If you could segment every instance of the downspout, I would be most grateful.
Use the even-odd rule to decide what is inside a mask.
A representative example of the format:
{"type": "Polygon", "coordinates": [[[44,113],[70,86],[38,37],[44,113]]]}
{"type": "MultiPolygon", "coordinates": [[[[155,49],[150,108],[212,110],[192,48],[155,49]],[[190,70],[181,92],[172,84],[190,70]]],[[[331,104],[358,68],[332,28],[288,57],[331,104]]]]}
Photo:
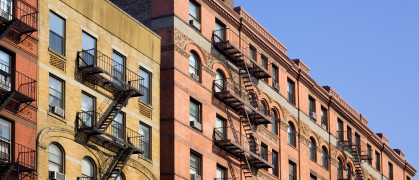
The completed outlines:
{"type": "Polygon", "coordinates": [[[383,143],[381,148],[380,151],[381,152],[380,155],[380,172],[382,176],[382,180],[384,180],[383,165],[383,151],[385,147],[385,143],[383,143]]]}
{"type": "MultiPolygon", "coordinates": [[[[294,97],[298,100],[295,101],[298,103],[297,106],[298,113],[297,114],[297,118],[298,126],[300,129],[299,123],[300,125],[300,105],[299,86],[299,80],[301,76],[301,68],[299,68],[298,73],[296,86],[297,88],[296,92],[293,93],[299,98],[294,97]]],[[[298,161],[299,170],[299,179],[302,179],[301,174],[301,149],[298,154],[299,158],[298,156],[299,162],[298,161]]],[[[299,141],[302,139],[301,138],[301,131],[299,128],[299,141]]],[[[299,147],[300,146],[300,142],[299,142],[298,143],[299,147]]]]}
{"type": "Polygon", "coordinates": [[[327,124],[329,136],[329,144],[328,161],[328,169],[330,170],[329,173],[329,179],[332,179],[331,166],[331,145],[332,147],[331,141],[331,137],[332,135],[330,129],[331,131],[330,120],[330,116],[331,112],[330,109],[330,105],[332,101],[332,97],[334,96],[330,95],[328,103],[327,114],[327,124]]]}

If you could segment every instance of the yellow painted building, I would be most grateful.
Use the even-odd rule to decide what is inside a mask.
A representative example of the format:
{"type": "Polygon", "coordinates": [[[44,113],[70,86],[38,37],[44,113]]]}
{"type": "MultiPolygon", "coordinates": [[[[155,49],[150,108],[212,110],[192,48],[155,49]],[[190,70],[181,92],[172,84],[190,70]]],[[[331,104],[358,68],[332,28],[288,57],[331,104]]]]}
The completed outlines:
{"type": "Polygon", "coordinates": [[[67,179],[114,179],[117,175],[119,179],[160,179],[160,37],[107,0],[39,0],[39,25],[38,102],[37,146],[38,154],[38,179],[47,179],[53,175],[59,178],[65,175],[67,179]]]}

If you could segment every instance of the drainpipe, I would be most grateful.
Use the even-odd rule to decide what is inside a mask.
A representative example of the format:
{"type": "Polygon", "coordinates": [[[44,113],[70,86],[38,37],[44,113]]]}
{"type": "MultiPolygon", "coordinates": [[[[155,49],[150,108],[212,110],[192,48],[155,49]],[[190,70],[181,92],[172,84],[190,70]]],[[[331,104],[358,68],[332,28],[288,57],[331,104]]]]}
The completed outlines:
{"type": "MultiPolygon", "coordinates": [[[[301,75],[301,68],[299,68],[298,73],[296,87],[297,91],[293,93],[298,97],[294,97],[298,100],[295,101],[298,103],[297,106],[298,114],[297,112],[297,117],[298,127],[301,127],[299,126],[300,122],[300,100],[299,91],[300,87],[299,82],[301,75]]],[[[298,154],[299,163],[298,161],[299,171],[299,179],[303,179],[301,177],[301,152],[300,150],[298,154]]],[[[301,138],[301,131],[299,128],[299,142],[301,138]]],[[[298,145],[300,146],[300,144],[298,141],[298,145]]],[[[300,148],[301,150],[301,147],[300,148]]]]}
{"type": "Polygon", "coordinates": [[[380,151],[380,172],[382,176],[382,180],[384,180],[383,165],[383,151],[385,147],[385,143],[383,143],[381,148],[380,151]]]}
{"type": "Polygon", "coordinates": [[[329,174],[329,179],[332,179],[331,166],[331,158],[329,157],[333,157],[331,155],[331,137],[332,135],[330,130],[331,130],[330,116],[331,112],[330,110],[330,106],[332,99],[332,95],[330,95],[328,103],[327,114],[327,124],[328,130],[327,128],[329,135],[329,147],[328,158],[327,156],[328,160],[328,168],[330,169],[329,174]]]}

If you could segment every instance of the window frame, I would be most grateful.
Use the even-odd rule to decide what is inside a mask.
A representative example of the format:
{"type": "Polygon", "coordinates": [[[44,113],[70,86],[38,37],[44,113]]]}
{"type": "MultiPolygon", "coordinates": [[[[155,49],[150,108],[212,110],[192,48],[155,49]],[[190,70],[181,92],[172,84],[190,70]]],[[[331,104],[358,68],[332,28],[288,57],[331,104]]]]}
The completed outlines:
{"type": "Polygon", "coordinates": [[[288,102],[295,106],[296,105],[295,98],[296,100],[295,93],[295,82],[289,78],[287,80],[287,91],[288,95],[287,98],[288,102]]]}
{"type": "Polygon", "coordinates": [[[380,160],[381,156],[380,153],[377,151],[375,151],[375,157],[376,161],[375,162],[375,166],[376,170],[381,171],[381,158],[380,160]]]}
{"type": "Polygon", "coordinates": [[[288,144],[294,147],[296,147],[296,129],[294,124],[290,122],[288,124],[288,144]]]}
{"type": "MultiPolygon", "coordinates": [[[[143,102],[147,104],[152,105],[152,73],[146,69],[140,66],[140,73],[141,75],[141,71],[142,71],[149,76],[149,81],[148,83],[149,87],[147,87],[143,86],[143,88],[147,89],[147,93],[143,93],[145,94],[144,95],[143,97],[142,95],[139,99],[143,102]],[[147,94],[147,101],[144,101],[142,98],[147,94]]],[[[141,83],[140,86],[142,86],[141,83]]]]}
{"type": "Polygon", "coordinates": [[[195,158],[200,162],[197,162],[197,164],[198,168],[194,168],[197,170],[197,174],[195,175],[198,175],[202,177],[202,155],[199,153],[195,151],[191,150],[190,151],[190,172],[192,167],[191,158],[193,156],[197,157],[195,158]]]}
{"type": "Polygon", "coordinates": [[[278,154],[280,153],[276,152],[278,151],[272,150],[272,163],[274,167],[272,169],[272,174],[275,176],[279,177],[279,170],[278,161],[279,161],[278,154]]]}
{"type": "Polygon", "coordinates": [[[255,62],[257,58],[257,50],[253,45],[249,44],[249,57],[253,59],[255,62]]]}
{"type": "Polygon", "coordinates": [[[343,123],[343,122],[342,120],[338,118],[337,121],[339,122],[337,123],[338,127],[337,130],[338,128],[337,134],[338,138],[337,136],[338,141],[343,141],[344,139],[343,123]]]}
{"type": "MultiPolygon", "coordinates": [[[[142,126],[143,127],[149,128],[148,129],[148,135],[149,139],[148,142],[146,142],[148,145],[148,150],[149,154],[147,156],[144,152],[143,157],[144,157],[151,160],[152,158],[152,130],[151,126],[148,126],[150,125],[143,123],[145,122],[140,122],[140,131],[142,126]]],[[[141,144],[143,144],[145,140],[143,137],[141,144]]]]}
{"type": "MultiPolygon", "coordinates": [[[[87,96],[88,97],[92,98],[93,101],[92,114],[89,115],[92,115],[91,123],[92,123],[91,125],[93,126],[93,123],[96,122],[97,119],[96,114],[97,108],[96,110],[97,106],[97,101],[96,97],[82,90],[81,101],[81,106],[83,103],[83,95],[87,96]]],[[[82,106],[81,107],[81,112],[85,112],[87,111],[83,111],[82,106]]],[[[82,115],[81,119],[83,120],[84,115],[83,117],[82,115]]]]}
{"type": "Polygon", "coordinates": [[[227,168],[226,168],[223,166],[217,163],[216,170],[217,172],[216,171],[216,178],[214,179],[219,180],[226,180],[228,175],[227,172],[227,168]],[[217,173],[220,169],[221,172],[222,170],[222,173],[224,177],[217,177],[218,173],[217,173]]]}
{"type": "Polygon", "coordinates": [[[90,179],[96,179],[97,173],[97,168],[96,164],[92,158],[88,156],[86,156],[82,158],[82,162],[84,159],[88,161],[92,164],[93,168],[92,166],[93,170],[93,176],[91,177],[87,176],[83,174],[83,161],[82,164],[82,180],[83,178],[90,179]]]}
{"type": "Polygon", "coordinates": [[[327,113],[327,109],[325,107],[321,106],[321,124],[323,129],[328,130],[328,122],[327,113]],[[323,126],[324,124],[324,128],[323,126]]]}
{"type": "Polygon", "coordinates": [[[289,161],[289,180],[297,180],[297,174],[296,163],[292,162],[294,161],[289,161]],[[294,172],[291,172],[291,168],[293,171],[294,172]]]}
{"type": "Polygon", "coordinates": [[[309,155],[310,159],[316,162],[317,158],[317,149],[316,142],[313,137],[310,138],[309,147],[309,155]]]}
{"type": "Polygon", "coordinates": [[[196,51],[192,50],[189,52],[189,56],[188,60],[189,64],[188,64],[189,66],[189,76],[193,79],[199,82],[201,81],[201,59],[199,55],[196,51]],[[192,55],[194,57],[195,63],[197,67],[192,66],[191,63],[191,59],[192,55]],[[192,73],[195,73],[198,77],[198,79],[196,79],[192,77],[192,73]],[[194,71],[195,72],[190,72],[191,71],[191,67],[194,71]]]}
{"type": "Polygon", "coordinates": [[[278,130],[278,125],[279,113],[276,112],[278,111],[274,108],[271,109],[272,114],[271,118],[272,122],[271,126],[271,130],[274,134],[278,135],[279,131],[278,130]]]}
{"type": "Polygon", "coordinates": [[[394,180],[394,179],[393,164],[390,162],[388,162],[388,174],[389,172],[388,176],[389,180],[394,180]]]}
{"type": "MultiPolygon", "coordinates": [[[[194,0],[189,0],[188,8],[189,20],[190,22],[191,18],[196,21],[200,24],[202,24],[201,21],[201,15],[202,17],[201,12],[202,12],[201,8],[201,5],[197,2],[194,0]],[[191,12],[191,5],[193,5],[197,8],[195,9],[199,12],[194,12],[196,13],[198,17],[194,17],[190,12],[191,12]]],[[[200,31],[201,31],[202,28],[198,28],[194,26],[191,27],[193,27],[200,31]]]]}
{"type": "Polygon", "coordinates": [[[279,69],[276,65],[272,63],[272,86],[275,87],[275,83],[279,84],[278,81],[279,69]]]}
{"type": "Polygon", "coordinates": [[[59,15],[55,12],[51,10],[50,9],[49,20],[49,40],[48,45],[49,49],[54,51],[55,52],[64,56],[66,55],[66,45],[65,47],[66,41],[66,19],[59,15]],[[59,18],[63,20],[63,35],[62,37],[57,33],[51,30],[51,14],[52,14],[59,18]],[[51,44],[51,33],[62,38],[61,49],[62,47],[62,53],[61,53],[57,51],[53,48],[52,49],[50,42],[51,44]]]}
{"type": "MultiPolygon", "coordinates": [[[[51,83],[50,78],[52,78],[56,80],[57,81],[61,82],[61,86],[62,90],[60,93],[62,97],[62,99],[60,99],[56,97],[49,92],[48,91],[49,95],[49,99],[51,98],[50,96],[54,96],[52,97],[60,100],[60,107],[58,107],[64,110],[65,110],[65,81],[58,77],[52,74],[49,74],[49,90],[51,90],[51,85],[50,85],[51,83]]],[[[50,102],[49,103],[49,112],[52,112],[52,110],[50,102]]],[[[57,90],[53,89],[53,90],[58,92],[57,90]]]]}
{"type": "Polygon", "coordinates": [[[126,141],[126,115],[125,113],[121,111],[119,114],[121,114],[122,118],[122,129],[120,133],[122,133],[122,137],[119,137],[119,134],[117,135],[114,134],[114,127],[117,130],[119,130],[112,125],[114,123],[120,123],[115,121],[115,118],[112,122],[110,126],[112,126],[109,128],[113,128],[111,130],[112,134],[111,135],[124,141],[126,141]]]}
{"type": "Polygon", "coordinates": [[[224,41],[226,37],[226,25],[218,19],[216,17],[215,22],[215,27],[214,29],[217,39],[213,39],[217,42],[220,42],[218,41],[222,40],[224,41]],[[217,29],[217,26],[221,27],[221,29],[217,29]]]}
{"type": "Polygon", "coordinates": [[[317,112],[316,111],[316,101],[313,97],[309,95],[308,100],[308,102],[309,114],[317,112]]]}
{"type": "Polygon", "coordinates": [[[50,150],[50,146],[53,145],[57,147],[60,151],[61,155],[61,163],[63,164],[59,165],[59,163],[58,166],[60,166],[60,171],[58,172],[66,174],[65,173],[65,152],[63,148],[60,144],[56,142],[53,142],[49,144],[48,149],[48,170],[50,170],[50,163],[52,163],[56,165],[57,165],[58,164],[54,162],[50,160],[50,157],[49,157],[51,153],[50,150]]]}
{"type": "MultiPolygon", "coordinates": [[[[3,143],[8,144],[8,155],[7,160],[11,162],[12,158],[12,154],[13,155],[15,150],[13,146],[12,145],[12,136],[13,126],[12,122],[9,121],[1,117],[0,116],[0,121],[1,121],[5,123],[9,126],[9,135],[8,133],[9,139],[7,139],[1,136],[0,138],[0,142],[3,143]]],[[[0,151],[3,154],[3,150],[7,150],[5,149],[3,149],[3,146],[0,151]]],[[[0,157],[4,158],[3,157],[3,155],[1,155],[0,157]]]]}
{"type": "Polygon", "coordinates": [[[329,159],[328,155],[329,157],[328,153],[329,155],[327,148],[323,146],[322,149],[322,167],[323,167],[327,169],[328,169],[329,165],[328,164],[328,159],[329,159]]]}

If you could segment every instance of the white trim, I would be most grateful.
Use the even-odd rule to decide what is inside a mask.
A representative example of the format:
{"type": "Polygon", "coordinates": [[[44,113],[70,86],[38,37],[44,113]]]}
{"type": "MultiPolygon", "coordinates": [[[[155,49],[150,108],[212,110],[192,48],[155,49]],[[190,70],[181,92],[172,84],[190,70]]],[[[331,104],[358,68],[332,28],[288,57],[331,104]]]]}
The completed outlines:
{"type": "Polygon", "coordinates": [[[98,39],[99,36],[95,33],[84,26],[82,25],[80,25],[80,26],[82,30],[83,31],[87,32],[87,33],[97,39],[98,39]]]}
{"type": "Polygon", "coordinates": [[[54,6],[50,4],[48,4],[48,9],[49,7],[50,11],[52,11],[62,17],[62,18],[67,20],[68,18],[68,16],[64,13],[54,6]]]}
{"type": "Polygon", "coordinates": [[[140,61],[139,62],[140,67],[144,68],[145,69],[151,73],[153,73],[153,69],[146,65],[140,61]]]}
{"type": "Polygon", "coordinates": [[[112,49],[117,51],[119,53],[123,55],[123,57],[124,55],[126,59],[128,56],[127,54],[118,47],[117,46],[112,44],[112,49]]]}

